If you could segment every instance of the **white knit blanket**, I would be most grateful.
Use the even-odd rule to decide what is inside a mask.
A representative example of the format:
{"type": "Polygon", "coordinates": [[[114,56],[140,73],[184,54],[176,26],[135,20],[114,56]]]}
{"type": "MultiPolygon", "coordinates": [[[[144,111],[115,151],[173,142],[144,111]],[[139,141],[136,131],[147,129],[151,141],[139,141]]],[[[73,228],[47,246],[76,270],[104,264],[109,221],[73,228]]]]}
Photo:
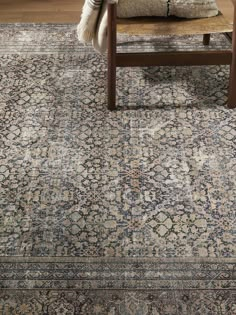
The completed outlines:
{"type": "Polygon", "coordinates": [[[88,43],[92,42],[93,46],[98,52],[103,53],[106,51],[107,46],[106,41],[107,19],[107,0],[85,0],[83,8],[80,22],[77,28],[77,32],[79,41],[83,43],[88,43]]]}
{"type": "MultiPolygon", "coordinates": [[[[215,0],[112,0],[117,2],[117,16],[121,18],[127,18],[137,16],[167,16],[174,15],[179,17],[192,18],[198,18],[216,16],[218,13],[218,9],[215,0]]],[[[83,8],[80,22],[77,29],[78,37],[79,41],[83,43],[88,43],[92,42],[93,46],[98,52],[103,53],[107,50],[107,2],[110,0],[85,0],[83,8]]]]}

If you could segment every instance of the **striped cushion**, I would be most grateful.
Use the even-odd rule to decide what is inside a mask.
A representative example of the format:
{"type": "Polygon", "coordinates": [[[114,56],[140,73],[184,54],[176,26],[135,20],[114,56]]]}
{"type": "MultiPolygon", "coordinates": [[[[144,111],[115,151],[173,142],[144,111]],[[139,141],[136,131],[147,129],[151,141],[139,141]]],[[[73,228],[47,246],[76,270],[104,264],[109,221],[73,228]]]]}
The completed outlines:
{"type": "Polygon", "coordinates": [[[218,9],[215,0],[134,0],[136,1],[128,0],[118,0],[118,16],[122,18],[132,17],[139,16],[166,16],[164,17],[175,15],[173,16],[188,18],[198,18],[216,16],[218,13],[218,9]]]}

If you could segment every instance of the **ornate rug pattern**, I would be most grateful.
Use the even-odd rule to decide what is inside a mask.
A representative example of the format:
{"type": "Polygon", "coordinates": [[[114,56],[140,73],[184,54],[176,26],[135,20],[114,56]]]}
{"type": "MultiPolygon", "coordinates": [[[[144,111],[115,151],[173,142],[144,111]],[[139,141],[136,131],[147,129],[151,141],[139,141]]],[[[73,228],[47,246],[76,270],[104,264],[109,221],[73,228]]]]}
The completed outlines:
{"type": "MultiPolygon", "coordinates": [[[[115,113],[106,110],[106,60],[88,47],[79,44],[76,39],[76,25],[0,24],[0,233],[0,287],[0,314],[42,314],[181,315],[232,315],[236,315],[235,280],[236,136],[236,111],[225,108],[230,67],[222,66],[170,68],[164,67],[118,70],[118,109],[115,113]]],[[[147,50],[214,49],[224,49],[228,44],[223,35],[214,35],[209,48],[203,47],[201,37],[155,38],[120,37],[120,49],[126,51],[143,48],[147,50]]]]}

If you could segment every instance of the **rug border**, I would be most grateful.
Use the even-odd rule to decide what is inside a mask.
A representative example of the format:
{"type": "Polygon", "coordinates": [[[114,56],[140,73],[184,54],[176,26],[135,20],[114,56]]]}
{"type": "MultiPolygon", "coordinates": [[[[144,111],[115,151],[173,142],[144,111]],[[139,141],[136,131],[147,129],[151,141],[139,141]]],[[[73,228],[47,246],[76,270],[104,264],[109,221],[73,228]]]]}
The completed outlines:
{"type": "Polygon", "coordinates": [[[61,263],[77,263],[81,262],[92,263],[132,263],[136,262],[157,263],[213,263],[217,264],[218,263],[229,263],[236,264],[236,257],[216,257],[218,258],[212,257],[98,257],[82,257],[60,256],[43,257],[39,256],[35,257],[25,256],[0,256],[0,263],[13,263],[11,262],[19,263],[23,262],[30,263],[30,262],[35,263],[35,262],[46,263],[54,262],[61,263]]]}

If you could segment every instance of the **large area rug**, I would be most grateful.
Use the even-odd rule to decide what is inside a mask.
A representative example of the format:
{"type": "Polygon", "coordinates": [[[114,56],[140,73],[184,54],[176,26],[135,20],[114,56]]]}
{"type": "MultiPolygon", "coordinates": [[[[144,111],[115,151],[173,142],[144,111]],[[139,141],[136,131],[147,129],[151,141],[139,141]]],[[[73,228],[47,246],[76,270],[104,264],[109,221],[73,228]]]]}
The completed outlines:
{"type": "MultiPolygon", "coordinates": [[[[236,111],[225,108],[229,75],[229,66],[122,69],[118,71],[118,110],[110,113],[106,108],[106,60],[88,47],[78,44],[76,37],[76,25],[47,25],[1,24],[0,29],[0,208],[1,231],[0,246],[0,314],[36,314],[167,315],[236,315],[235,246],[236,173],[236,111]]],[[[120,49],[129,50],[145,46],[145,50],[202,49],[225,48],[228,44],[223,35],[215,35],[209,48],[202,47],[202,37],[164,38],[146,38],[145,44],[141,38],[120,36],[120,49]]]]}

